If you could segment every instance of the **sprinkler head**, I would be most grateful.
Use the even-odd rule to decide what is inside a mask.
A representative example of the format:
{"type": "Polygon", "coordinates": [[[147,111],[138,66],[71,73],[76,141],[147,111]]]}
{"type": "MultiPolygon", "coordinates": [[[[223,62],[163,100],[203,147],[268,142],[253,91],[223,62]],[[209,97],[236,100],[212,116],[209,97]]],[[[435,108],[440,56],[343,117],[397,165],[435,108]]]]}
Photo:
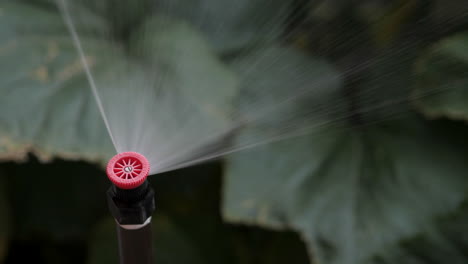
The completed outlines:
{"type": "Polygon", "coordinates": [[[138,153],[134,152],[124,152],[116,155],[108,162],[107,168],[106,172],[108,177],[112,182],[116,186],[121,189],[134,189],[138,187],[144,183],[149,173],[150,166],[148,160],[142,155],[138,153]]]}

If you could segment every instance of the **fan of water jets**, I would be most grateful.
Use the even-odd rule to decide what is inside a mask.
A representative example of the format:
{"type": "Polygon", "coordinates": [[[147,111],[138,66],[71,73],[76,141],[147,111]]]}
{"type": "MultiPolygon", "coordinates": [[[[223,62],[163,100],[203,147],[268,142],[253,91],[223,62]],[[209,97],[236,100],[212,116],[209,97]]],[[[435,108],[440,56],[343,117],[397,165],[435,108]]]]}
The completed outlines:
{"type": "MultiPolygon", "coordinates": [[[[287,40],[290,34],[285,26],[295,21],[299,15],[286,1],[269,1],[275,11],[267,16],[248,14],[246,23],[254,24],[257,31],[243,31],[242,20],[233,27],[227,13],[216,16],[216,1],[159,1],[157,5],[142,6],[128,16],[146,17],[134,23],[135,28],[119,28],[120,35],[108,27],[111,21],[114,26],[128,10],[108,10],[91,1],[78,1],[58,0],[59,6],[81,58],[94,95],[113,143],[117,152],[136,151],[146,156],[150,162],[152,174],[183,167],[211,159],[246,148],[306,133],[323,132],[323,128],[340,126],[345,122],[362,125],[362,116],[380,111],[378,120],[368,117],[365,122],[382,120],[405,111],[406,91],[398,95],[395,89],[384,89],[380,83],[391,85],[401,80],[391,80],[400,66],[410,60],[401,59],[395,65],[383,63],[397,56],[404,58],[408,51],[419,46],[417,40],[356,64],[347,62],[367,51],[365,47],[348,56],[344,56],[339,69],[334,68],[317,54],[308,54],[289,48],[277,39],[287,40]],[[352,85],[344,85],[344,80],[357,73],[383,64],[387,65],[387,74],[365,80],[367,88],[354,92],[352,85]],[[231,140],[240,130],[253,128],[262,131],[261,136],[243,137],[231,140]],[[366,107],[356,108],[355,101],[366,107]],[[88,11],[82,4],[94,7],[88,11]],[[237,26],[240,32],[233,35],[237,26]]],[[[332,49],[343,46],[357,46],[365,36],[362,32],[355,32],[346,43],[335,43],[332,49]]],[[[229,1],[230,5],[221,8],[236,10],[252,8],[256,1],[229,1]]],[[[257,7],[257,11],[270,7],[257,7]]]]}

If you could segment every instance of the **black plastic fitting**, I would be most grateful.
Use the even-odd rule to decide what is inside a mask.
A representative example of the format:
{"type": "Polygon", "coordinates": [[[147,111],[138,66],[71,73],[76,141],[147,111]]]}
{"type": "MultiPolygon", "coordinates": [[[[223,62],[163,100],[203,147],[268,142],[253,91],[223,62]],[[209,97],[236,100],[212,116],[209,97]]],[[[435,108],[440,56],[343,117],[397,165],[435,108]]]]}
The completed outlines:
{"type": "Polygon", "coordinates": [[[107,192],[107,196],[108,204],[111,214],[120,225],[134,225],[143,224],[152,214],[155,210],[154,191],[146,179],[143,184],[134,189],[121,189],[114,185],[109,188],[107,192]]]}

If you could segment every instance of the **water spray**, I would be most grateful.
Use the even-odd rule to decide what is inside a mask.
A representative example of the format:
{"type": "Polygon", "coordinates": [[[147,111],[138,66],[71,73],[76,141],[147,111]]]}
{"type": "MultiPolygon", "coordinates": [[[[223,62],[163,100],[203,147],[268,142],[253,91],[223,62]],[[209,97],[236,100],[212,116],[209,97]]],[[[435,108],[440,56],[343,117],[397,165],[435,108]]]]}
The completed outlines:
{"type": "Polygon", "coordinates": [[[108,205],[112,215],[116,221],[117,228],[120,262],[122,264],[136,263],[141,264],[147,264],[152,263],[152,247],[151,224],[151,216],[155,209],[154,192],[147,180],[150,169],[149,161],[141,154],[134,152],[124,152],[116,155],[109,161],[106,169],[107,175],[113,184],[107,192],[108,205]]]}

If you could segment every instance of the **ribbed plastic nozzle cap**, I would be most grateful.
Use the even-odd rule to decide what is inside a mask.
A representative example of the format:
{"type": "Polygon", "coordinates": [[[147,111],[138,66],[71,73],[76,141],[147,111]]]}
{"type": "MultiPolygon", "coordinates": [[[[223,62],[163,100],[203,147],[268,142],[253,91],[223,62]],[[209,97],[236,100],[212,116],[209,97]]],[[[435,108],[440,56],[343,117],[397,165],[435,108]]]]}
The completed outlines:
{"type": "Polygon", "coordinates": [[[106,172],[108,177],[118,188],[125,189],[134,189],[143,184],[147,177],[149,173],[150,168],[148,160],[142,155],[138,153],[134,152],[124,152],[118,154],[111,159],[108,163],[106,172]]]}

